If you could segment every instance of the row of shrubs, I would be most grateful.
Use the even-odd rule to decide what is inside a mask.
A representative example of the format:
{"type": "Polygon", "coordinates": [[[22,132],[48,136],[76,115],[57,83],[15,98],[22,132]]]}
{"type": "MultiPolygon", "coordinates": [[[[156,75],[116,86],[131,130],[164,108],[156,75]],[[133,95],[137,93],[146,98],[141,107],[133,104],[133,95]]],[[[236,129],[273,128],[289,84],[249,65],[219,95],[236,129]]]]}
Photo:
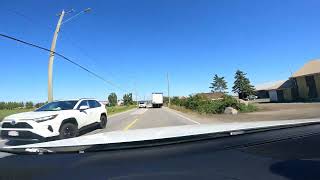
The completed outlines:
{"type": "Polygon", "coordinates": [[[27,102],[0,102],[0,110],[9,109],[9,110],[14,109],[25,108],[30,109],[35,107],[38,108],[45,104],[43,103],[38,103],[34,104],[33,102],[29,101],[27,102]]]}
{"type": "Polygon", "coordinates": [[[189,97],[185,98],[172,97],[171,104],[178,106],[184,107],[184,108],[201,113],[210,114],[216,114],[223,113],[226,107],[232,107],[240,111],[241,112],[250,112],[255,111],[257,110],[256,106],[255,106],[251,104],[246,105],[242,103],[240,103],[237,99],[233,97],[228,95],[224,95],[222,99],[212,100],[207,98],[201,95],[190,95],[189,97]]]}

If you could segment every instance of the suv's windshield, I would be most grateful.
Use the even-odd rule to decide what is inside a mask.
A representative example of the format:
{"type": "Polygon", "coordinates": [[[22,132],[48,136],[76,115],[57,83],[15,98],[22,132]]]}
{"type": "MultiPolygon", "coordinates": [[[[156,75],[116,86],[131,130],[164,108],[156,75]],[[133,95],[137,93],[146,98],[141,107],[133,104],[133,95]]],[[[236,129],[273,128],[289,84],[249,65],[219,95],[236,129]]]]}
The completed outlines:
{"type": "Polygon", "coordinates": [[[73,109],[76,104],[79,101],[55,101],[57,102],[52,102],[45,105],[35,110],[36,111],[54,111],[65,110],[69,110],[73,109]]]}

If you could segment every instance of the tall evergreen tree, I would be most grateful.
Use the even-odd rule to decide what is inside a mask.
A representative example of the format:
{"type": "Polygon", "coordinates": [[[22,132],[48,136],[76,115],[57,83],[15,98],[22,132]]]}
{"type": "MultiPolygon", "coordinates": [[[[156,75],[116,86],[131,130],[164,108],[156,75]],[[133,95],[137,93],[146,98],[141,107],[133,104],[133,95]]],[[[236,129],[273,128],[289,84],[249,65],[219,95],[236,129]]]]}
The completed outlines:
{"type": "Polygon", "coordinates": [[[238,93],[239,98],[241,99],[245,98],[250,95],[254,94],[254,88],[251,84],[249,79],[246,77],[246,73],[242,72],[244,71],[237,70],[235,74],[235,78],[234,85],[232,88],[232,90],[234,93],[238,93]]]}
{"type": "Polygon", "coordinates": [[[132,93],[128,93],[130,94],[124,94],[123,98],[124,104],[125,105],[132,105],[133,104],[132,93]]]}
{"type": "Polygon", "coordinates": [[[109,104],[110,106],[114,106],[117,105],[117,97],[116,93],[111,93],[108,97],[109,104]]]}
{"type": "Polygon", "coordinates": [[[227,83],[224,79],[224,77],[219,77],[216,73],[213,79],[213,82],[212,82],[210,87],[208,88],[211,88],[211,92],[225,92],[227,89],[227,83]]]}

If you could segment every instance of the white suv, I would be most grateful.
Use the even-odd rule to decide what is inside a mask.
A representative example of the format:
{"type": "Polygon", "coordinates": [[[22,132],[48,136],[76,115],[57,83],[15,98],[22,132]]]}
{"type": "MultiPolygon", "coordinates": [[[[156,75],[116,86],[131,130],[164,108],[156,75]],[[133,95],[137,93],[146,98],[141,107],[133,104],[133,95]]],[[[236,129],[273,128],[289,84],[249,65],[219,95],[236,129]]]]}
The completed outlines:
{"type": "Polygon", "coordinates": [[[137,107],[142,108],[147,108],[147,102],[145,101],[140,101],[139,104],[139,106],[137,107]]]}
{"type": "Polygon", "coordinates": [[[82,99],[78,100],[54,101],[43,106],[32,112],[19,113],[5,117],[1,124],[1,137],[4,139],[29,140],[36,140],[57,139],[55,138],[62,139],[76,137],[81,130],[92,125],[98,124],[101,128],[105,128],[107,123],[107,114],[105,106],[94,99],[82,99]]]}

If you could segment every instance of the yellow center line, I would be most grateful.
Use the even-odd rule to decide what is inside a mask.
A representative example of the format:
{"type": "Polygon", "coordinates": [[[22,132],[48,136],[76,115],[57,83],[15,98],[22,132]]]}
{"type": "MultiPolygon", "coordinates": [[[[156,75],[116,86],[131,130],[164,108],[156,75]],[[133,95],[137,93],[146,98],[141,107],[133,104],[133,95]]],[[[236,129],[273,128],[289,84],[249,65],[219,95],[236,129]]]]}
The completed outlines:
{"type": "Polygon", "coordinates": [[[137,117],[136,119],[126,126],[123,130],[124,131],[126,131],[132,127],[139,119],[137,117]]]}

